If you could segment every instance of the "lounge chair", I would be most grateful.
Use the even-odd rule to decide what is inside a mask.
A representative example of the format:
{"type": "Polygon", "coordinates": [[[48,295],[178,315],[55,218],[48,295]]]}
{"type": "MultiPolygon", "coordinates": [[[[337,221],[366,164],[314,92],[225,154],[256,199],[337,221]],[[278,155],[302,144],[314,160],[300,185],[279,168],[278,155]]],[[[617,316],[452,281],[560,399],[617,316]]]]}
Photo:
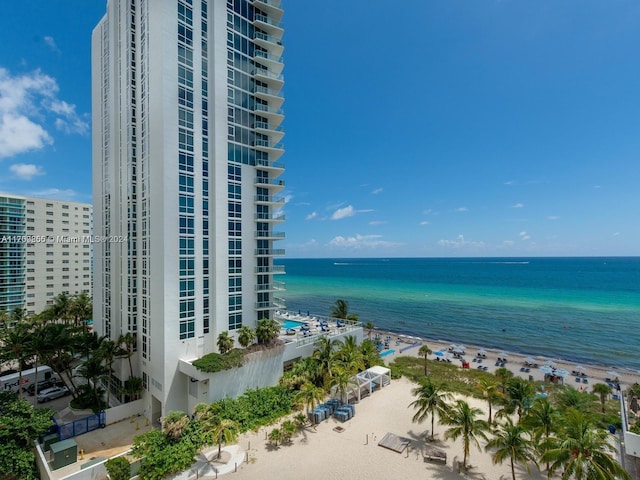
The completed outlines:
{"type": "Polygon", "coordinates": [[[581,381],[579,377],[576,377],[575,380],[576,383],[580,383],[580,381],[581,381]]]}
{"type": "Polygon", "coordinates": [[[588,384],[588,380],[587,378],[583,378],[582,381],[583,384],[588,384]]]}

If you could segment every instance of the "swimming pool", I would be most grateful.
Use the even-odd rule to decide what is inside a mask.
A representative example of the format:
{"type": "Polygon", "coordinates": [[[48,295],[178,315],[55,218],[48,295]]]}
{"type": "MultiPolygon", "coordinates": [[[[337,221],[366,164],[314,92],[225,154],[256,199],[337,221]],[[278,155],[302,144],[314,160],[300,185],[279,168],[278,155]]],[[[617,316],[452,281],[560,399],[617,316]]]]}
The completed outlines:
{"type": "Polygon", "coordinates": [[[291,329],[298,328],[306,324],[303,322],[292,320],[286,319],[281,327],[282,328],[287,329],[291,329]]]}
{"type": "Polygon", "coordinates": [[[384,357],[391,354],[395,353],[395,350],[391,349],[392,350],[386,350],[380,353],[380,357],[384,357]]]}

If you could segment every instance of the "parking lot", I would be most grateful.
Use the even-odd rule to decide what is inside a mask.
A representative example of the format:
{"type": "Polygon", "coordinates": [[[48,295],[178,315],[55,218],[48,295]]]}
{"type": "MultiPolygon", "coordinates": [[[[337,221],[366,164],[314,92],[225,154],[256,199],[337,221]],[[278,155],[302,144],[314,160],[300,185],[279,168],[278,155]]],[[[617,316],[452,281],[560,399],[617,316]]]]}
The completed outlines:
{"type": "Polygon", "coordinates": [[[41,407],[50,408],[54,413],[54,414],[60,411],[69,406],[69,403],[73,398],[70,394],[47,402],[41,403],[36,403],[36,397],[28,394],[27,392],[23,392],[23,398],[33,405],[37,407],[41,407]]]}

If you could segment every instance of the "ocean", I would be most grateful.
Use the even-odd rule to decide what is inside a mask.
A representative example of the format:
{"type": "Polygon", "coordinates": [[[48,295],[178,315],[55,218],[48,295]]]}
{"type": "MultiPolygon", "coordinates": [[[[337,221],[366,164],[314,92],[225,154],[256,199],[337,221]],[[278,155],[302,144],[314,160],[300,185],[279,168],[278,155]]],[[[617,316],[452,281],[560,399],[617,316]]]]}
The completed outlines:
{"type": "Polygon", "coordinates": [[[350,313],[358,314],[362,323],[373,322],[377,328],[410,335],[573,361],[640,370],[640,257],[584,258],[408,258],[332,259],[283,259],[277,262],[285,266],[286,302],[289,311],[327,315],[337,299],[348,300],[350,313]]]}

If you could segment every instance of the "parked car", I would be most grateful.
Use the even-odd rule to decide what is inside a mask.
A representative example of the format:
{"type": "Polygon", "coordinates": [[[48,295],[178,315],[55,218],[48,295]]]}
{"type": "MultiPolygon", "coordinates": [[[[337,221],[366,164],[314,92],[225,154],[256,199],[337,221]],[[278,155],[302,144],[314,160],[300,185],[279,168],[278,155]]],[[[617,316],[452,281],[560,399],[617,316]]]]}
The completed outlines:
{"type": "MultiPolygon", "coordinates": [[[[42,380],[37,383],[37,387],[38,393],[39,393],[46,389],[50,387],[59,386],[65,385],[56,377],[49,378],[51,379],[42,380]]],[[[36,388],[36,384],[33,383],[28,386],[26,390],[29,395],[34,396],[36,388]]]]}
{"type": "Polygon", "coordinates": [[[38,403],[43,403],[69,394],[69,389],[65,386],[55,386],[47,388],[41,392],[38,393],[37,399],[38,403]]]}

